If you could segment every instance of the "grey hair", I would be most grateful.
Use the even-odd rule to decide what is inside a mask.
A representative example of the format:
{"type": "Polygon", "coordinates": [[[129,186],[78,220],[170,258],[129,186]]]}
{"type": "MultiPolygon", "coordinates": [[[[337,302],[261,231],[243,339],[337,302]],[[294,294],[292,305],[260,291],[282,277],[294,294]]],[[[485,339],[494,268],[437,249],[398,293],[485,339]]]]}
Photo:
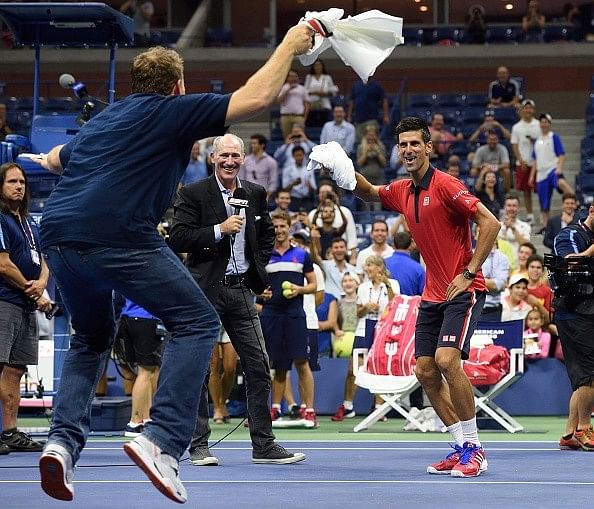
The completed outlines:
{"type": "Polygon", "coordinates": [[[212,155],[218,152],[221,144],[224,137],[231,137],[235,142],[239,144],[242,156],[245,155],[245,145],[243,139],[231,133],[228,133],[222,136],[218,136],[214,139],[212,147],[212,155]]]}

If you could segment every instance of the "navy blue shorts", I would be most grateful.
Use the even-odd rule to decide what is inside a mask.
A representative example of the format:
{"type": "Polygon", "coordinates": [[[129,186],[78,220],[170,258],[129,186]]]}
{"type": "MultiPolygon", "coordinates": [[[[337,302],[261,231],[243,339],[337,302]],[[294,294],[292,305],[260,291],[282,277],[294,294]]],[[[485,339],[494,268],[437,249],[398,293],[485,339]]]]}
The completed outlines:
{"type": "Polygon", "coordinates": [[[415,337],[415,357],[428,356],[434,357],[438,347],[453,347],[461,351],[462,359],[467,359],[470,347],[470,339],[479,320],[486,296],[486,292],[464,292],[452,300],[439,303],[425,301],[421,302],[416,324],[415,337]]]}
{"type": "Polygon", "coordinates": [[[278,314],[263,314],[260,319],[267,352],[270,362],[271,368],[282,370],[290,370],[293,360],[304,360],[308,359],[308,333],[305,316],[300,317],[296,317],[278,314]]]}
{"type": "Polygon", "coordinates": [[[365,319],[365,337],[356,336],[354,341],[353,348],[364,348],[369,350],[373,343],[375,336],[375,327],[377,323],[377,320],[365,319]]]}

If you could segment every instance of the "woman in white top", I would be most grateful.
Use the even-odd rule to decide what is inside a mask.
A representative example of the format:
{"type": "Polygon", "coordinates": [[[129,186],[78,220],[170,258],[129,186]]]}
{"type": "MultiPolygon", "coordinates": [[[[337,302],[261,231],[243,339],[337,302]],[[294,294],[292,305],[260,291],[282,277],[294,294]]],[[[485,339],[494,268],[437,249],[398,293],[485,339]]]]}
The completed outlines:
{"type": "Polygon", "coordinates": [[[369,349],[373,343],[375,330],[375,325],[389,302],[395,295],[400,293],[400,289],[398,281],[389,278],[389,274],[385,267],[384,259],[378,255],[373,255],[367,258],[364,267],[368,280],[360,285],[357,292],[357,310],[358,322],[355,337],[354,348],[365,348],[369,349]]]}
{"type": "Polygon", "coordinates": [[[306,75],[304,86],[309,97],[310,105],[309,112],[306,121],[306,126],[317,127],[322,127],[324,123],[330,120],[332,105],[329,98],[333,96],[338,92],[338,88],[334,83],[331,76],[327,74],[324,63],[320,60],[316,60],[310,68],[309,74],[306,75]]]}

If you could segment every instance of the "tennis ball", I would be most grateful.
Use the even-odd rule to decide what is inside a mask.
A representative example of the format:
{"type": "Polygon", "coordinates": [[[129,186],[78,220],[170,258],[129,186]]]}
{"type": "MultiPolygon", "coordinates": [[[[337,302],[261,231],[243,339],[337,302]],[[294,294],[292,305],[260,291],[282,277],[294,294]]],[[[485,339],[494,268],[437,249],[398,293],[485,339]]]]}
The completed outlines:
{"type": "Polygon", "coordinates": [[[345,332],[341,338],[337,338],[333,336],[333,349],[335,357],[350,357],[352,354],[353,347],[355,336],[353,332],[345,332]]]}
{"type": "Polygon", "coordinates": [[[288,288],[286,289],[284,289],[282,293],[285,298],[289,298],[291,297],[293,293],[292,289],[288,288]]]}
{"type": "Polygon", "coordinates": [[[283,281],[281,286],[283,290],[291,289],[292,285],[293,284],[289,281],[285,280],[286,281],[283,281]]]}

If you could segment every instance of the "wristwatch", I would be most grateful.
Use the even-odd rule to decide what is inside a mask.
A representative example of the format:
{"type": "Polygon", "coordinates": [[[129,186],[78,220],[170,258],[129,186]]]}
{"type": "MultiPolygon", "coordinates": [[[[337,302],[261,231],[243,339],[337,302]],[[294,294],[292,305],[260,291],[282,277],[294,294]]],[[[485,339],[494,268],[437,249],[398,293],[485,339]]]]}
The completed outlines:
{"type": "Polygon", "coordinates": [[[462,274],[464,278],[468,280],[472,280],[476,278],[476,273],[474,273],[470,272],[468,268],[465,268],[462,274]]]}

